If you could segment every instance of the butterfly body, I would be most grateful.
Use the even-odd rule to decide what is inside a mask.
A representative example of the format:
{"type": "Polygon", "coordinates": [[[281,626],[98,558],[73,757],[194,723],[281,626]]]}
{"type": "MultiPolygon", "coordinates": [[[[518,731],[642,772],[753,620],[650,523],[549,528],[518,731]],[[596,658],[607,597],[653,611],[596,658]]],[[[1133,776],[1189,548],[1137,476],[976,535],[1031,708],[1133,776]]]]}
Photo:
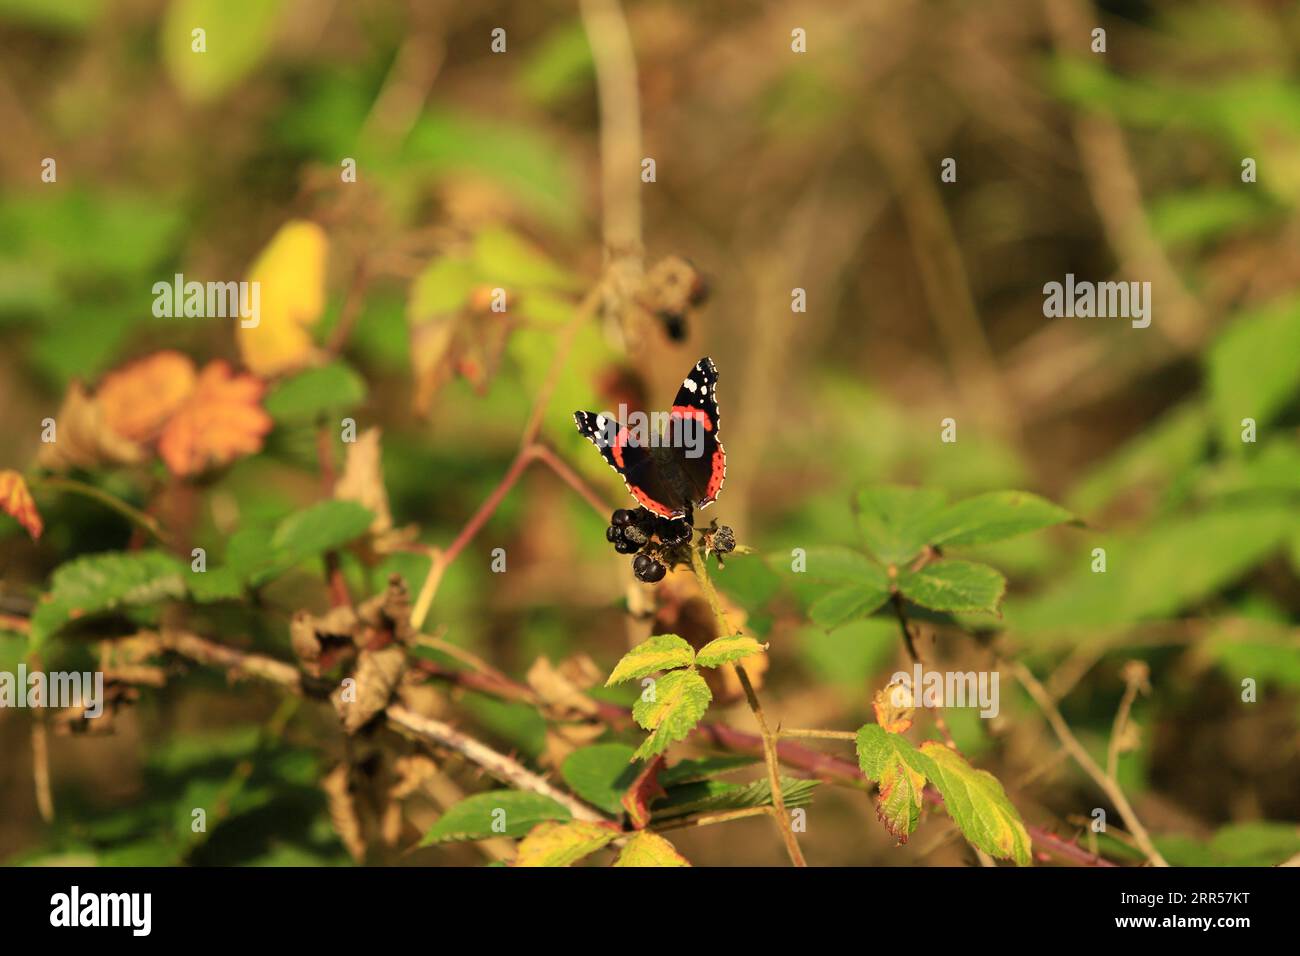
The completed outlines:
{"type": "Polygon", "coordinates": [[[663,418],[666,424],[660,431],[647,427],[644,422],[621,421],[610,415],[581,411],[573,413],[578,430],[596,446],[609,465],[623,478],[630,494],[646,509],[665,518],[688,518],[717,499],[726,476],[725,451],[718,436],[717,368],[707,356],[694,365],[680,387],[670,411],[663,418]]]}

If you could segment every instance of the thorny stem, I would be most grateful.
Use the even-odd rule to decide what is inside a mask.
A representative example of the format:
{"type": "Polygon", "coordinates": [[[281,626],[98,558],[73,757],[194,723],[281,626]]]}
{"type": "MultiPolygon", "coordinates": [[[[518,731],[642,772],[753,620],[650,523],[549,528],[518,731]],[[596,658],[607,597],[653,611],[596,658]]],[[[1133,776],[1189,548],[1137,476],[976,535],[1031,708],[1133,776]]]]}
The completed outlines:
{"type": "MultiPolygon", "coordinates": [[[[762,707],[747,673],[738,660],[733,665],[744,691],[749,706],[759,726],[774,808],[773,817],[777,824],[792,864],[798,868],[807,865],[794,834],[781,789],[776,735],[769,728],[762,707]]],[[[692,569],[712,609],[718,629],[718,637],[726,637],[732,634],[715,589],[708,575],[704,557],[693,543],[690,549],[692,569]]]]}
{"type": "MultiPolygon", "coordinates": [[[[232,676],[257,677],[293,694],[304,695],[300,672],[294,666],[262,655],[244,652],[190,633],[169,631],[161,637],[166,649],[200,663],[225,669],[232,676]]],[[[778,743],[777,752],[783,762],[829,783],[858,788],[868,788],[869,782],[856,765],[790,741],[778,743]]],[[[1114,867],[1114,863],[1038,826],[1026,824],[1034,843],[1057,855],[1088,866],[1114,867]]],[[[473,671],[436,673],[430,670],[432,674],[500,699],[526,700],[531,693],[529,689],[506,679],[502,682],[487,679],[473,671]]],[[[761,737],[720,724],[701,723],[695,732],[720,747],[737,752],[763,753],[763,742],[761,737]]],[[[616,724],[630,720],[628,711],[615,705],[601,702],[598,716],[603,721],[616,724]]],[[[457,747],[439,737],[443,726],[425,726],[421,729],[430,735],[423,738],[431,745],[457,747]]],[[[942,798],[928,789],[922,795],[931,803],[940,804],[942,798]]],[[[528,778],[515,776],[527,790],[528,778]]],[[[474,756],[458,750],[472,761],[474,756]]],[[[497,754],[505,762],[511,758],[497,754]]]]}
{"type": "Polygon", "coordinates": [[[822,739],[838,739],[856,741],[857,736],[854,732],[813,729],[783,729],[778,727],[777,733],[779,737],[822,739]]]}
{"type": "Polygon", "coordinates": [[[1075,737],[1046,690],[1023,664],[1012,662],[1009,666],[1040,708],[1063,746],[1113,803],[1121,815],[1139,847],[1153,865],[1164,867],[1169,865],[1157,849],[1115,778],[1104,771],[1075,737]]]}

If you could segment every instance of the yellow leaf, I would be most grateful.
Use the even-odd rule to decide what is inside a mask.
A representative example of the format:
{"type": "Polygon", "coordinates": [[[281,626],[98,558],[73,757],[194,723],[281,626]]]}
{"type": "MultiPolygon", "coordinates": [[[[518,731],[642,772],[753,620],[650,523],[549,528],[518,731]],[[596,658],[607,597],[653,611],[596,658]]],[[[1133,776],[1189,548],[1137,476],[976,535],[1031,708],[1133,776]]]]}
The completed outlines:
{"type": "Polygon", "coordinates": [[[293,220],[281,227],[250,269],[248,281],[257,283],[258,313],[254,318],[240,320],[237,330],[238,343],[244,363],[250,370],[264,377],[273,377],[297,370],[315,362],[319,354],[309,330],[319,319],[324,307],[328,240],[323,229],[311,221],[293,220]]]}
{"type": "Polygon", "coordinates": [[[614,824],[582,821],[561,822],[547,821],[535,826],[518,846],[518,855],[513,865],[520,867],[567,867],[600,849],[619,836],[621,832],[614,824]]]}
{"type": "Polygon", "coordinates": [[[23,477],[19,472],[12,470],[0,471],[0,509],[14,518],[26,529],[33,540],[39,539],[43,530],[43,523],[23,477]]]}
{"type": "Polygon", "coordinates": [[[691,865],[668,840],[650,831],[642,830],[629,840],[614,864],[615,867],[687,867],[691,865]]]}

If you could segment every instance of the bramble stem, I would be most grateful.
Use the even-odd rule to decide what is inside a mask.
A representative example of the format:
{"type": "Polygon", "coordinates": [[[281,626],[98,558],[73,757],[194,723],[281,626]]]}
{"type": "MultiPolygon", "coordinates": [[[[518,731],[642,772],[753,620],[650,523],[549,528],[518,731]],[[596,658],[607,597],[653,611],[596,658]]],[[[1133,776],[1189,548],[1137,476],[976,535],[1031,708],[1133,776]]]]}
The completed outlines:
{"type": "MultiPolygon", "coordinates": [[[[788,854],[794,867],[803,867],[807,865],[794,834],[781,789],[776,737],[769,728],[760,703],[747,673],[739,662],[732,662],[744,691],[748,704],[759,726],[774,808],[773,816],[776,821],[788,854]]],[[[713,611],[720,638],[732,634],[716,591],[708,575],[704,557],[693,543],[690,549],[692,569],[713,611]]]]}

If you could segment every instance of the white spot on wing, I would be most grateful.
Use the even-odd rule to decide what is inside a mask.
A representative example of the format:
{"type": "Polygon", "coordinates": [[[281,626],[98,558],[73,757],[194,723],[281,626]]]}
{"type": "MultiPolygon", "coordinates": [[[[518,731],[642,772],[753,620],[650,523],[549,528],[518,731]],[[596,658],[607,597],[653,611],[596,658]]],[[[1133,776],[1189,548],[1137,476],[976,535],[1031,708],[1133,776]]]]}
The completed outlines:
{"type": "Polygon", "coordinates": [[[697,388],[697,384],[692,378],[688,377],[683,381],[682,386],[692,393],[696,392],[697,388]]]}

